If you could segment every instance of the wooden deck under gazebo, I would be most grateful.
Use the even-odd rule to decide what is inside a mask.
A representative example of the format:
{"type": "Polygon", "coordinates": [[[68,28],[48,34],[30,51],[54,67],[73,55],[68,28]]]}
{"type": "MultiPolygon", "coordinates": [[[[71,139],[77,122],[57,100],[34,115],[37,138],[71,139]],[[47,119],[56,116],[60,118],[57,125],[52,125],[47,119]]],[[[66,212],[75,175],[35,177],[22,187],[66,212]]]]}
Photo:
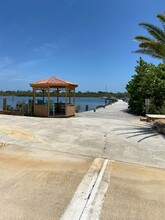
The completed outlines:
{"type": "Polygon", "coordinates": [[[53,77],[31,83],[30,85],[33,89],[33,114],[34,116],[47,117],[67,117],[74,116],[75,114],[75,89],[78,85],[74,83],[57,78],[53,76],[53,77]],[[65,92],[65,97],[63,101],[64,102],[60,101],[61,97],[59,95],[60,91],[65,92]],[[42,99],[38,99],[37,95],[36,94],[38,90],[43,92],[42,93],[42,99]]]}

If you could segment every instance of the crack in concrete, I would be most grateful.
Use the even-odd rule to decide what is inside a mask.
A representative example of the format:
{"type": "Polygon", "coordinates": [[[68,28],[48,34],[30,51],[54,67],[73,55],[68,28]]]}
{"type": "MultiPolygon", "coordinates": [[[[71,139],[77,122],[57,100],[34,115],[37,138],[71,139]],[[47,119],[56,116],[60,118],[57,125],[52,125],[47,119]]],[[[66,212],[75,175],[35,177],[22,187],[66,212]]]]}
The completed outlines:
{"type": "Polygon", "coordinates": [[[3,143],[5,142],[0,142],[0,148],[5,147],[9,144],[3,143]]]}
{"type": "Polygon", "coordinates": [[[103,151],[104,149],[104,153],[105,153],[107,146],[107,142],[108,144],[107,139],[107,133],[104,133],[105,141],[103,151]]]}

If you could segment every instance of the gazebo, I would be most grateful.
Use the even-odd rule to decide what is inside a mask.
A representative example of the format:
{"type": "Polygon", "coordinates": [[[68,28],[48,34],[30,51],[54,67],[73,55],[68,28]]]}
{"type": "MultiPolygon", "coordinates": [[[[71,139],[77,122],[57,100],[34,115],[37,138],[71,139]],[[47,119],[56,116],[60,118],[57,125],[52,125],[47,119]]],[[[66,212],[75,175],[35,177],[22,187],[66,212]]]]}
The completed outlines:
{"type": "Polygon", "coordinates": [[[74,83],[57,78],[53,76],[53,77],[31,83],[30,85],[33,89],[33,114],[34,116],[47,117],[67,117],[74,116],[75,114],[75,89],[78,85],[74,83]],[[60,98],[60,94],[61,90],[65,94],[65,98],[63,98],[63,101],[60,101],[61,97],[60,98]],[[42,92],[42,99],[37,97],[37,92],[38,90],[42,92]]]}

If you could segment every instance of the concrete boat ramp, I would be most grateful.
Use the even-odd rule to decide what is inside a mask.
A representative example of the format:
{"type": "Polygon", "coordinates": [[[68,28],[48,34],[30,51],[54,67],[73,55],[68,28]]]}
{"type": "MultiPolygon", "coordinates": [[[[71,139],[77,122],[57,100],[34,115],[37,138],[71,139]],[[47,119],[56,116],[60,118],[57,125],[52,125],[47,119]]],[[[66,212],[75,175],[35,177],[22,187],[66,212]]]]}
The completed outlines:
{"type": "Polygon", "coordinates": [[[0,115],[0,193],[1,197],[0,204],[0,220],[15,220],[19,219],[24,220],[52,220],[56,219],[67,220],[89,219],[114,220],[147,220],[164,219],[165,213],[165,138],[152,129],[150,123],[141,122],[138,117],[131,115],[127,113],[127,103],[119,100],[118,102],[103,109],[99,109],[95,112],[87,112],[78,114],[73,118],[41,118],[0,115]]]}

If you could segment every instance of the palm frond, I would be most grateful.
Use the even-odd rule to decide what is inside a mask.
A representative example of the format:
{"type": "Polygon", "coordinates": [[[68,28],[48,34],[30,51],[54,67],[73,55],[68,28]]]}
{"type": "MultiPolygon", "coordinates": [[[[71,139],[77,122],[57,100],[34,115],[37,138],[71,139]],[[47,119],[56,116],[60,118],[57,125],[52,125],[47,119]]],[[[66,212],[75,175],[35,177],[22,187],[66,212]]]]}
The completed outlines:
{"type": "Polygon", "coordinates": [[[135,51],[132,52],[134,53],[138,53],[142,54],[149,55],[154,58],[157,58],[162,59],[159,55],[155,54],[152,50],[146,49],[148,50],[144,49],[139,49],[135,51]]]}
{"type": "Polygon", "coordinates": [[[165,32],[165,13],[163,14],[158,14],[157,17],[161,23],[164,29],[165,32]]]}
{"type": "Polygon", "coordinates": [[[133,39],[141,42],[146,41],[152,41],[155,40],[148,37],[142,36],[141,36],[137,36],[133,39]]]}
{"type": "Polygon", "coordinates": [[[139,25],[144,27],[150,34],[150,35],[156,39],[158,41],[165,43],[165,34],[163,30],[156,26],[149,23],[143,22],[144,23],[140,23],[139,25]]]}
{"type": "Polygon", "coordinates": [[[157,17],[161,23],[163,27],[163,29],[160,28],[156,26],[146,22],[141,22],[139,25],[143,27],[147,30],[151,37],[141,36],[135,36],[137,37],[133,38],[139,42],[139,49],[135,51],[135,53],[139,53],[149,55],[155,58],[158,58],[163,60],[164,63],[165,61],[165,13],[161,14],[158,14],[157,17]]]}
{"type": "Polygon", "coordinates": [[[151,55],[151,50],[152,52],[152,56],[154,57],[163,59],[164,56],[165,58],[165,45],[163,45],[157,42],[145,41],[147,42],[143,42],[139,44],[139,47],[147,52],[146,53],[146,54],[151,55]]]}

